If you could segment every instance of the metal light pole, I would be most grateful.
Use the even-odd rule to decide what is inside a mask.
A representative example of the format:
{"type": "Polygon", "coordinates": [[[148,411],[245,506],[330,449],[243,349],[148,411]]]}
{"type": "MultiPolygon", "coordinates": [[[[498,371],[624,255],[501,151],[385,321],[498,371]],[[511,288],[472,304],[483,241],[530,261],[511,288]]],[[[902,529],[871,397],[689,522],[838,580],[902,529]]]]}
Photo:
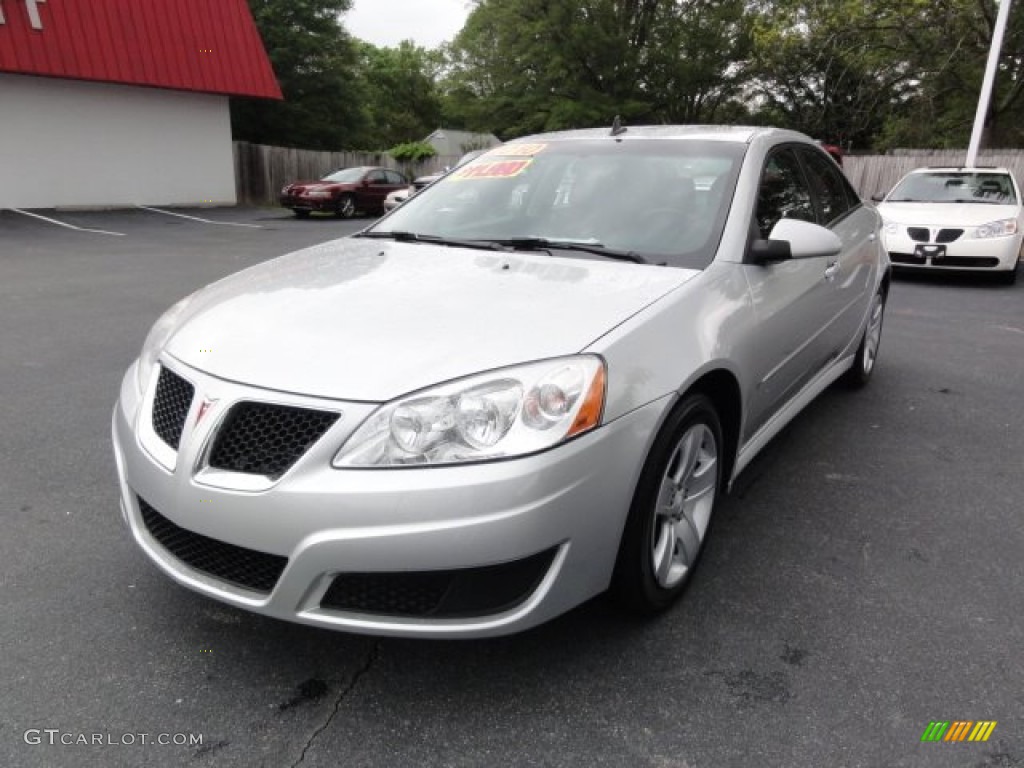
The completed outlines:
{"type": "Polygon", "coordinates": [[[988,111],[997,67],[1010,8],[1011,0],[999,0],[999,9],[982,85],[975,119],[966,160],[966,167],[975,167],[985,121],[988,111]]]}

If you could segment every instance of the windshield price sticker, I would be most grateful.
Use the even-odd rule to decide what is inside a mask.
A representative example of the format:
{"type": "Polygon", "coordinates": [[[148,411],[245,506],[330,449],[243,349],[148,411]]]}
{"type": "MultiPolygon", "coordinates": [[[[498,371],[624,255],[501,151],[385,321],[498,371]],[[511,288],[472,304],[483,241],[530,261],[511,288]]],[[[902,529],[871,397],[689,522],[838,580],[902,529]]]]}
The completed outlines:
{"type": "Polygon", "coordinates": [[[515,144],[505,145],[497,148],[488,154],[506,157],[531,157],[536,155],[543,151],[548,145],[544,143],[528,143],[526,144],[515,144]]]}
{"type": "Polygon", "coordinates": [[[532,163],[532,159],[523,159],[521,160],[505,160],[473,163],[455,172],[450,178],[460,180],[475,179],[511,178],[520,174],[532,163]]]}

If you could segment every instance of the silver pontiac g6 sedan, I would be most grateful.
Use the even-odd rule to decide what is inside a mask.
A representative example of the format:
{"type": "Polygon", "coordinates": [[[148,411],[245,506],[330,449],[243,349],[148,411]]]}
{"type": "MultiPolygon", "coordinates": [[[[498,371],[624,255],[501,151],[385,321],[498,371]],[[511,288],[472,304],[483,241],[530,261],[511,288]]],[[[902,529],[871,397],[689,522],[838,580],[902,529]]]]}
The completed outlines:
{"type": "Polygon", "coordinates": [[[123,380],[112,426],[123,516],[144,553],[175,581],[212,598],[272,617],[355,632],[426,637],[481,637],[515,632],[537,625],[608,589],[626,606],[647,614],[665,609],[680,594],[698,559],[717,501],[758,451],[813,398],[837,379],[860,386],[873,374],[890,274],[876,212],[865,206],[824,151],[802,134],[772,129],[704,127],[606,129],[538,135],[502,145],[454,171],[363,232],[254,266],[186,297],[159,319],[123,380]]]}

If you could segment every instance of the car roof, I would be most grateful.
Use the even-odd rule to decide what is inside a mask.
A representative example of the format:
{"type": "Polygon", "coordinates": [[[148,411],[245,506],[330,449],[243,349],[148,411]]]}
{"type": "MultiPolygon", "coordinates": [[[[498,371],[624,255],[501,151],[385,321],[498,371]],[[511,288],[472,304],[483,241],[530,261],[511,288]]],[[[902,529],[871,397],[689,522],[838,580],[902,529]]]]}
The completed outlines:
{"type": "MultiPolygon", "coordinates": [[[[623,140],[640,139],[665,139],[710,140],[738,143],[748,143],[758,137],[768,137],[813,143],[809,137],[799,132],[774,128],[750,126],[716,125],[660,125],[658,126],[627,126],[614,138],[623,140]]],[[[508,143],[524,143],[544,141],[582,140],[611,137],[611,126],[597,128],[581,129],[534,134],[515,139],[508,143]]]]}
{"type": "Polygon", "coordinates": [[[970,172],[976,172],[995,173],[1010,174],[1009,169],[1005,167],[985,166],[978,166],[968,167],[962,166],[958,167],[950,166],[931,166],[929,167],[917,168],[909,173],[914,174],[943,173],[970,172]]]}

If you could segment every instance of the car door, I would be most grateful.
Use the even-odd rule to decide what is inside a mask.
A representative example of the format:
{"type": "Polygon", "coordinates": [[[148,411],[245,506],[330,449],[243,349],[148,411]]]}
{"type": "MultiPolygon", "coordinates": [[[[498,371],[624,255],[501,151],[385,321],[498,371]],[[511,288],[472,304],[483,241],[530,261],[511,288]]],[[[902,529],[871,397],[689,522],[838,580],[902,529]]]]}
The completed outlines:
{"type": "Polygon", "coordinates": [[[388,185],[384,169],[375,169],[368,172],[365,177],[366,184],[361,187],[362,196],[361,207],[369,211],[378,211],[382,209],[385,197],[393,188],[388,185]]]}
{"type": "Polygon", "coordinates": [[[815,204],[817,222],[837,235],[843,244],[842,253],[830,260],[828,281],[832,289],[830,316],[825,334],[830,359],[836,359],[855,342],[859,341],[858,336],[872,297],[870,292],[876,283],[878,223],[877,212],[866,207],[832,160],[813,147],[798,147],[796,151],[804,166],[815,204]]]}
{"type": "MultiPolygon", "coordinates": [[[[821,257],[787,260],[764,264],[749,263],[744,266],[758,323],[758,333],[749,353],[752,363],[751,372],[755,378],[745,439],[750,437],[823,368],[828,356],[828,344],[824,334],[833,310],[833,287],[826,273],[832,258],[821,257]]],[[[781,146],[768,154],[760,179],[753,224],[753,237],[767,239],[776,223],[784,217],[816,222],[817,215],[807,178],[792,146],[781,146]]]]}

